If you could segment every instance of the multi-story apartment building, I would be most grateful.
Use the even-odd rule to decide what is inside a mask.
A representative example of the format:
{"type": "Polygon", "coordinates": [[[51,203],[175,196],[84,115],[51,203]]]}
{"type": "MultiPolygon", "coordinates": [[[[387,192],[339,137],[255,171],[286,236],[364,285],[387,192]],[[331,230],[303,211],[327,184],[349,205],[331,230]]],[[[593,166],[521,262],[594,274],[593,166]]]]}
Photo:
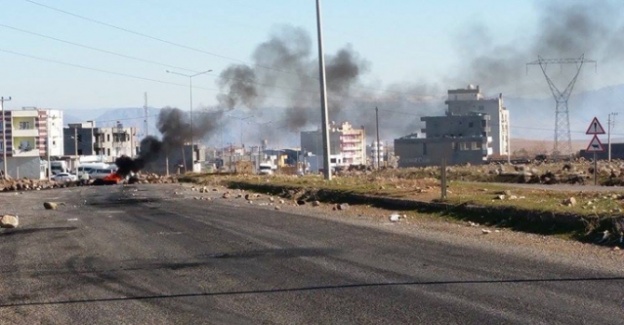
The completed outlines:
{"type": "Polygon", "coordinates": [[[426,132],[426,138],[420,138],[416,135],[410,135],[394,140],[394,153],[399,156],[399,167],[411,167],[433,165],[439,165],[444,159],[448,165],[469,163],[476,164],[483,163],[492,152],[489,121],[491,117],[487,114],[472,113],[468,115],[457,115],[426,117],[420,119],[425,122],[426,128],[421,131],[426,132]]]}
{"type": "Polygon", "coordinates": [[[137,139],[137,127],[124,127],[119,121],[115,127],[105,128],[96,128],[95,137],[96,144],[95,145],[95,149],[96,155],[103,155],[115,158],[124,155],[132,157],[138,154],[140,142],[137,139]]]}
{"type": "MultiPolygon", "coordinates": [[[[358,165],[366,164],[366,154],[365,133],[364,129],[357,129],[352,127],[350,123],[346,122],[339,125],[332,122],[330,126],[330,156],[341,156],[341,166],[358,165]]],[[[319,130],[311,131],[301,132],[301,151],[313,154],[319,156],[323,156],[322,136],[322,132],[319,130]]]]}
{"type": "Polygon", "coordinates": [[[502,156],[509,155],[510,131],[509,112],[504,105],[502,94],[494,98],[486,98],[480,91],[479,86],[470,85],[465,89],[448,90],[448,97],[445,102],[448,106],[447,115],[468,115],[474,113],[490,115],[490,120],[493,155],[502,156]]]}
{"type": "Polygon", "coordinates": [[[84,156],[94,155],[103,156],[105,161],[113,162],[118,157],[124,155],[134,157],[138,152],[140,143],[137,139],[137,128],[133,127],[124,127],[120,122],[114,127],[95,127],[95,121],[88,121],[84,123],[71,123],[64,129],[65,139],[65,151],[67,155],[84,156]]]}
{"type": "MultiPolygon", "coordinates": [[[[20,110],[15,110],[5,111],[4,124],[0,126],[0,133],[5,127],[6,143],[2,143],[2,138],[0,138],[0,154],[6,149],[7,163],[7,173],[12,177],[18,177],[41,178],[41,157],[45,158],[48,154],[51,156],[59,156],[63,155],[63,135],[62,131],[63,119],[63,112],[59,110],[40,109],[36,108],[27,107],[20,110]]],[[[45,168],[43,172],[45,176],[45,168]]]]}
{"type": "Polygon", "coordinates": [[[385,151],[384,142],[380,141],[378,146],[377,141],[373,141],[371,145],[367,147],[367,153],[370,160],[368,164],[374,167],[385,166],[385,151]]]}

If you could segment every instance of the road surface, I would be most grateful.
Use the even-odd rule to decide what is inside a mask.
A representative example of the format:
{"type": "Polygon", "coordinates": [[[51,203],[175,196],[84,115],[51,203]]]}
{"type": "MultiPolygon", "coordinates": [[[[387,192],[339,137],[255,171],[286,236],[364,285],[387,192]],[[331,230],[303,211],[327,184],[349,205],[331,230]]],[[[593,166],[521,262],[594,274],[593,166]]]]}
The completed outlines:
{"type": "Polygon", "coordinates": [[[546,256],[523,254],[519,247],[493,249],[456,239],[451,241],[417,230],[409,233],[390,231],[379,225],[367,225],[290,212],[295,207],[276,209],[258,199],[252,205],[241,199],[223,199],[220,192],[211,192],[212,201],[194,199],[201,194],[175,185],[136,185],[74,188],[0,195],[0,213],[19,213],[21,227],[0,233],[0,320],[2,324],[327,324],[623,324],[624,318],[624,271],[551,260],[546,256]],[[66,203],[57,210],[44,210],[42,204],[46,200],[66,203]]]}

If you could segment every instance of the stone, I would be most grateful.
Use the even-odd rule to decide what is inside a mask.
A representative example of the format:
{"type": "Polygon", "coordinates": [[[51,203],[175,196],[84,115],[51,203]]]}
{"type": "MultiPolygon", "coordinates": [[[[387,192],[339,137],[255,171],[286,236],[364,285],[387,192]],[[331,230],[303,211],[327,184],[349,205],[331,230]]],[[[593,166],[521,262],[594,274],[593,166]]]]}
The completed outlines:
{"type": "Polygon", "coordinates": [[[297,199],[296,204],[300,206],[305,205],[305,201],[303,200],[298,200],[297,199]]]}
{"type": "Polygon", "coordinates": [[[1,217],[0,218],[0,228],[16,228],[19,224],[19,219],[17,215],[13,216],[14,215],[5,215],[1,217]]]}
{"type": "Polygon", "coordinates": [[[574,197],[570,197],[570,198],[565,199],[562,203],[567,206],[575,206],[577,202],[575,198],[574,197]]]}
{"type": "Polygon", "coordinates": [[[281,198],[278,202],[280,203],[278,204],[284,204],[285,201],[282,199],[281,198]]]}
{"type": "Polygon", "coordinates": [[[398,222],[400,219],[400,215],[395,213],[394,213],[389,216],[389,220],[392,222],[398,222]]]}
{"type": "Polygon", "coordinates": [[[482,234],[489,234],[493,231],[487,229],[482,229],[482,234]]]}
{"type": "Polygon", "coordinates": [[[250,200],[251,197],[250,194],[245,194],[244,198],[247,200],[250,200]]]}
{"type": "Polygon", "coordinates": [[[275,206],[274,209],[276,210],[280,210],[280,207],[279,206],[275,206]]]}
{"type": "Polygon", "coordinates": [[[503,194],[499,194],[501,195],[498,195],[493,199],[498,200],[503,200],[505,199],[505,195],[503,194]]]}
{"type": "Polygon", "coordinates": [[[58,206],[58,204],[54,202],[44,202],[43,205],[46,210],[56,210],[58,206]]]}
{"type": "Polygon", "coordinates": [[[313,201],[312,204],[312,206],[316,207],[320,206],[320,202],[318,201],[313,201]]]}
{"type": "Polygon", "coordinates": [[[347,210],[349,208],[349,204],[347,203],[340,203],[342,204],[337,204],[336,207],[337,210],[347,210]]]}
{"type": "Polygon", "coordinates": [[[226,194],[225,192],[222,196],[222,198],[227,199],[228,199],[232,196],[230,194],[226,192],[226,194]]]}

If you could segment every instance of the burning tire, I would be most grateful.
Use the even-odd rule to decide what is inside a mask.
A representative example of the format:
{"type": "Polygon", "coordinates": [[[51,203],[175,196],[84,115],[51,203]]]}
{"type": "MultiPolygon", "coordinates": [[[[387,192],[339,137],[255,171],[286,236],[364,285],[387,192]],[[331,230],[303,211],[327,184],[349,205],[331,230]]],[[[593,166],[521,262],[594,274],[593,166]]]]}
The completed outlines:
{"type": "Polygon", "coordinates": [[[105,185],[114,185],[118,184],[118,182],[114,180],[97,179],[93,181],[92,185],[96,186],[105,185]]]}

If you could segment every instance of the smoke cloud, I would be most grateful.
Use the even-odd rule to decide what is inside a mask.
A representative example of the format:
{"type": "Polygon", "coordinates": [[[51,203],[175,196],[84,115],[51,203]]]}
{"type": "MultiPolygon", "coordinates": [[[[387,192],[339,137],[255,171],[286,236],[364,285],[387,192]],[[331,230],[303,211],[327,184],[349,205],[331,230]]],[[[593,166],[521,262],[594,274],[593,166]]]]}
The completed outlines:
{"type": "MultiPolygon", "coordinates": [[[[517,93],[537,92],[542,93],[546,90],[542,83],[536,85],[534,81],[526,77],[525,63],[536,60],[538,55],[544,58],[578,58],[584,54],[586,59],[596,60],[602,65],[621,59],[624,55],[624,43],[622,18],[622,7],[608,1],[574,2],[561,0],[537,5],[539,17],[533,33],[531,26],[527,26],[526,33],[510,40],[508,43],[498,44],[492,42],[491,31],[483,24],[474,24],[456,35],[456,42],[461,60],[468,62],[459,74],[451,77],[455,84],[464,85],[474,81],[495,92],[513,90],[517,93]]],[[[552,70],[553,77],[561,82],[569,82],[569,73],[552,70]]]]}
{"type": "MultiPolygon", "coordinates": [[[[258,45],[252,54],[253,66],[233,65],[227,68],[220,76],[218,83],[221,91],[217,98],[222,106],[228,109],[239,107],[257,110],[257,106],[270,100],[286,107],[281,121],[277,124],[291,130],[298,130],[311,124],[319,109],[318,62],[315,54],[312,50],[312,42],[309,35],[303,29],[286,26],[274,32],[268,40],[258,45]]],[[[350,46],[346,46],[333,55],[327,55],[326,60],[327,85],[330,110],[330,115],[339,115],[362,74],[368,70],[368,63],[360,57],[350,46]]]]}
{"type": "Polygon", "coordinates": [[[140,143],[139,152],[139,156],[134,159],[130,157],[124,156],[117,158],[115,162],[118,168],[116,173],[124,177],[132,172],[136,172],[144,168],[148,163],[157,160],[162,151],[180,147],[191,140],[198,141],[214,134],[218,127],[219,123],[223,116],[223,111],[219,110],[210,110],[204,109],[193,113],[193,119],[191,120],[189,114],[177,108],[166,107],[161,109],[158,118],[157,127],[163,137],[160,140],[152,136],[145,137],[140,143]]]}

